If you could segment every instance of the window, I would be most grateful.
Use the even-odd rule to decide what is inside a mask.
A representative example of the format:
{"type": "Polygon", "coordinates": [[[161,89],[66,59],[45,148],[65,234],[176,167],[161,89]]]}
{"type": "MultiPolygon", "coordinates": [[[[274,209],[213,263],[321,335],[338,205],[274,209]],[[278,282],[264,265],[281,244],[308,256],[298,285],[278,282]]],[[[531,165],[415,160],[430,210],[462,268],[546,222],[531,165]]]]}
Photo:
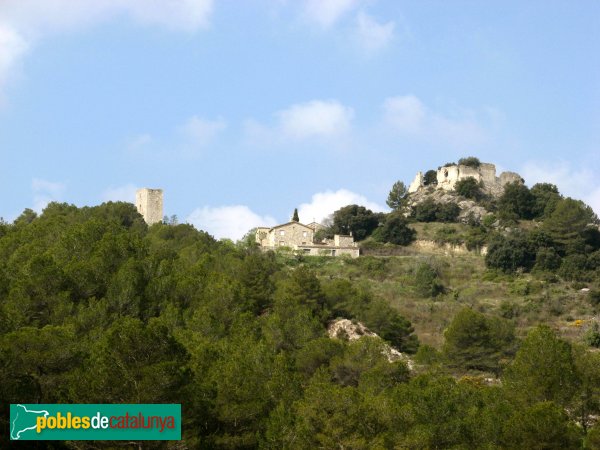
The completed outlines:
{"type": "Polygon", "coordinates": [[[303,237],[307,237],[307,231],[303,231],[303,235],[302,233],[303,237]]]}
{"type": "Polygon", "coordinates": [[[280,241],[279,244],[280,246],[284,246],[285,244],[285,242],[284,241],[280,241]]]}
{"type": "Polygon", "coordinates": [[[284,236],[285,235],[285,231],[284,230],[280,230],[280,236],[284,236]]]}

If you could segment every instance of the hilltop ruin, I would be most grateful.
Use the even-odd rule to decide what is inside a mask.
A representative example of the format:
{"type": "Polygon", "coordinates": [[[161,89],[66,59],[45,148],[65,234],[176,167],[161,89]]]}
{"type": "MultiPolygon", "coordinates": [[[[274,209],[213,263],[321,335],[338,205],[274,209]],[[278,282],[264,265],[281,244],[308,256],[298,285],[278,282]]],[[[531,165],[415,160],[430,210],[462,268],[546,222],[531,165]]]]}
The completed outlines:
{"type": "MultiPolygon", "coordinates": [[[[454,190],[457,182],[468,178],[473,178],[482,184],[482,191],[494,197],[498,197],[503,194],[505,184],[514,182],[523,183],[523,180],[520,175],[514,172],[503,172],[498,176],[496,176],[496,165],[488,163],[478,163],[473,165],[457,164],[451,164],[438,168],[436,176],[436,183],[431,183],[430,186],[447,191],[454,190]]],[[[418,172],[408,190],[409,193],[414,193],[426,186],[423,173],[418,172]]]]}

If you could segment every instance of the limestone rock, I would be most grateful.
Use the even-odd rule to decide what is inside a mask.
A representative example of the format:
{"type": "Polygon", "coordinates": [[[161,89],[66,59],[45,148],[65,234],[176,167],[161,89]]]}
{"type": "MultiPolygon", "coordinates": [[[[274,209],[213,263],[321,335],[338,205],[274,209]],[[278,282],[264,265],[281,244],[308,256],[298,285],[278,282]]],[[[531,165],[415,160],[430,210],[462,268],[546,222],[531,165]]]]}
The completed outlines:
{"type": "MultiPolygon", "coordinates": [[[[509,183],[515,182],[524,183],[519,174],[512,172],[504,172],[496,177],[496,168],[494,164],[486,163],[482,163],[477,167],[453,164],[439,168],[437,171],[437,184],[436,189],[448,191],[454,190],[457,182],[469,178],[473,178],[482,184],[482,188],[485,193],[494,197],[498,197],[502,195],[504,186],[509,183]]],[[[424,179],[422,172],[418,172],[417,175],[409,187],[409,193],[417,192],[425,187],[423,183],[424,179]]]]}
{"type": "Polygon", "coordinates": [[[452,203],[456,203],[460,209],[458,220],[466,223],[472,218],[479,222],[487,215],[490,214],[484,207],[469,199],[465,199],[457,195],[455,192],[443,189],[437,189],[433,187],[424,187],[409,195],[407,205],[411,210],[416,206],[428,199],[432,199],[434,202],[443,204],[452,203]]]}
{"type": "MultiPolygon", "coordinates": [[[[360,339],[364,336],[375,337],[379,337],[377,334],[369,330],[365,325],[360,322],[356,322],[346,319],[338,319],[331,322],[328,327],[328,334],[330,338],[354,340],[360,339]]],[[[392,362],[401,360],[401,361],[405,362],[409,370],[413,370],[414,364],[410,358],[396,349],[385,343],[383,354],[387,357],[388,361],[392,362]]]]}

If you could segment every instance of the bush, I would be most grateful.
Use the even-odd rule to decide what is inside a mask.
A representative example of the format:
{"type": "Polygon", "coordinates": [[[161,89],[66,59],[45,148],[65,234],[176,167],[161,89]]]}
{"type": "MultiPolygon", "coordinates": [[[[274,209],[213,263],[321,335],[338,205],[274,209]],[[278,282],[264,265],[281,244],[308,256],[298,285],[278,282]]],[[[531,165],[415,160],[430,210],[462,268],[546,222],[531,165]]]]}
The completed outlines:
{"type": "Polygon", "coordinates": [[[537,183],[532,187],[530,191],[534,199],[534,203],[532,211],[534,218],[542,218],[550,216],[556,207],[557,204],[561,197],[557,188],[555,185],[547,183],[537,183]]]}
{"type": "Polygon", "coordinates": [[[452,226],[444,226],[435,231],[435,242],[439,244],[448,243],[455,245],[463,244],[463,240],[457,232],[456,228],[452,226]]]}
{"type": "Polygon", "coordinates": [[[557,269],[561,266],[561,259],[555,249],[551,247],[542,247],[537,250],[535,262],[535,269],[540,270],[544,270],[553,271],[557,269]]]}
{"type": "Polygon", "coordinates": [[[571,281],[576,280],[582,280],[586,279],[586,275],[587,259],[584,255],[578,254],[574,254],[566,257],[563,260],[559,270],[559,274],[563,279],[571,281]]]}
{"type": "Polygon", "coordinates": [[[449,223],[450,222],[456,222],[458,217],[460,213],[460,208],[457,204],[453,203],[446,203],[444,204],[439,204],[436,213],[436,217],[437,221],[449,223]]]}
{"type": "Polygon", "coordinates": [[[587,267],[591,270],[593,270],[600,269],[600,250],[598,250],[588,255],[587,267]]]}
{"type": "Polygon", "coordinates": [[[455,186],[455,190],[457,194],[469,199],[477,200],[482,197],[481,185],[473,177],[469,177],[458,181],[455,186]]]}
{"type": "Polygon", "coordinates": [[[465,244],[469,250],[474,250],[479,249],[487,242],[488,235],[484,227],[478,226],[471,226],[469,229],[465,238],[465,244]]]}
{"type": "Polygon", "coordinates": [[[513,182],[505,185],[503,194],[498,201],[498,208],[500,217],[506,220],[510,220],[529,219],[533,218],[533,212],[535,204],[535,199],[534,197],[526,186],[517,182],[513,182]]]}
{"type": "Polygon", "coordinates": [[[416,220],[420,222],[433,222],[436,220],[436,216],[438,208],[438,205],[433,199],[429,198],[424,201],[420,203],[415,206],[413,211],[413,215],[416,220]]]}
{"type": "Polygon", "coordinates": [[[589,291],[588,296],[588,300],[591,305],[595,307],[600,306],[600,290],[594,289],[589,291]]]}
{"type": "Polygon", "coordinates": [[[409,227],[406,220],[402,214],[396,213],[390,213],[387,217],[382,227],[378,228],[376,235],[377,239],[381,241],[404,246],[409,244],[414,241],[416,233],[415,230],[409,227]]]}
{"type": "Polygon", "coordinates": [[[535,254],[531,249],[530,245],[525,236],[518,234],[507,236],[497,235],[490,243],[487,254],[485,258],[486,265],[491,268],[496,268],[508,273],[514,272],[518,269],[531,270],[535,261],[535,254]]]}
{"type": "Polygon", "coordinates": [[[488,316],[468,308],[464,308],[454,318],[445,332],[445,340],[443,351],[450,364],[465,369],[471,369],[498,372],[500,368],[500,361],[503,356],[511,353],[514,349],[515,338],[513,325],[508,321],[488,316]]]}
{"type": "Polygon", "coordinates": [[[439,278],[437,271],[428,264],[426,262],[419,265],[416,271],[415,278],[415,287],[418,294],[424,297],[434,297],[443,293],[445,289],[439,278]]]}
{"type": "Polygon", "coordinates": [[[456,222],[457,219],[460,213],[460,207],[454,203],[436,203],[433,199],[429,198],[414,207],[413,216],[418,222],[456,222]]]}
{"type": "Polygon", "coordinates": [[[423,180],[423,185],[426,186],[433,185],[437,185],[437,172],[434,170],[428,170],[425,174],[423,180]]]}
{"type": "Polygon", "coordinates": [[[600,348],[600,326],[598,322],[594,322],[590,328],[586,331],[584,338],[585,342],[590,346],[596,348],[600,348]]]}
{"type": "Polygon", "coordinates": [[[462,165],[475,168],[479,168],[481,164],[480,160],[475,157],[471,156],[469,157],[465,157],[458,160],[458,165],[462,165]]]}
{"type": "Polygon", "coordinates": [[[493,226],[493,224],[497,221],[497,217],[493,214],[488,214],[483,218],[482,225],[487,228],[489,228],[493,226]]]}
{"type": "Polygon", "coordinates": [[[373,212],[365,207],[353,204],[346,206],[334,212],[333,222],[331,230],[334,234],[340,234],[345,235],[352,234],[356,241],[361,241],[370,235],[379,225],[380,215],[373,212]]]}

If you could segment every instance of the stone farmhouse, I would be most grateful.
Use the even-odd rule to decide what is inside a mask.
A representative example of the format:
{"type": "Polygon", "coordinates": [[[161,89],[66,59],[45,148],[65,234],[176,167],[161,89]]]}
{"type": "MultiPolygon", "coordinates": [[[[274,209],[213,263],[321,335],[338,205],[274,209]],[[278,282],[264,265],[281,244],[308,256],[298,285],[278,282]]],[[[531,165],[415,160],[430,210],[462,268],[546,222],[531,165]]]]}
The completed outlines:
{"type": "MultiPolygon", "coordinates": [[[[496,168],[494,164],[486,163],[482,163],[477,167],[453,164],[439,168],[436,175],[437,181],[437,188],[449,191],[454,189],[457,182],[469,178],[474,178],[476,181],[481,182],[483,191],[491,195],[496,196],[502,195],[505,184],[514,182],[523,183],[523,180],[519,174],[512,172],[502,172],[500,176],[496,176],[496,168]]],[[[409,187],[408,192],[413,193],[424,187],[424,176],[422,172],[418,172],[415,178],[409,187]]]]}
{"type": "Polygon", "coordinates": [[[293,221],[272,227],[258,227],[256,230],[256,242],[261,246],[263,250],[274,250],[281,247],[287,247],[303,254],[317,256],[334,256],[349,255],[354,258],[359,256],[360,249],[354,239],[351,235],[334,235],[334,239],[326,239],[321,242],[315,242],[315,233],[323,226],[314,222],[308,225],[293,221]]]}

